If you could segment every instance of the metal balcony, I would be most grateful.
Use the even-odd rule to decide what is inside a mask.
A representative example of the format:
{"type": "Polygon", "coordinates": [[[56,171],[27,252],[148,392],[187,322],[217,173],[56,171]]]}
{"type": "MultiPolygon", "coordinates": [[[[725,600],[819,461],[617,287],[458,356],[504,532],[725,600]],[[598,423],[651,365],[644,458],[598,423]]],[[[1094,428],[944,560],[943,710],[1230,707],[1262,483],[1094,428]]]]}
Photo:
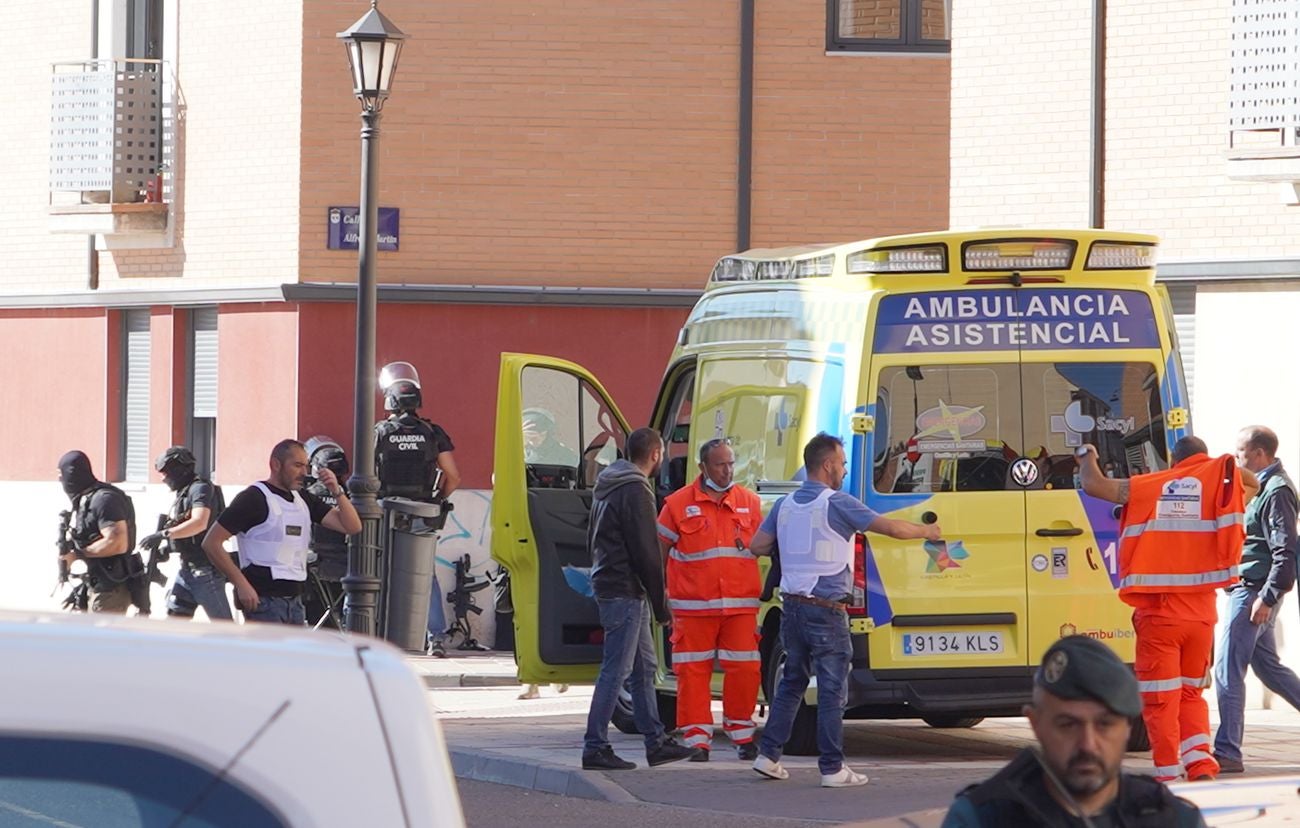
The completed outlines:
{"type": "Polygon", "coordinates": [[[170,157],[170,108],[164,101],[164,63],[156,60],[90,60],[54,64],[52,78],[50,154],[50,211],[52,232],[96,233],[110,236],[141,233],[156,234],[166,229],[168,216],[166,171],[170,157]]]}

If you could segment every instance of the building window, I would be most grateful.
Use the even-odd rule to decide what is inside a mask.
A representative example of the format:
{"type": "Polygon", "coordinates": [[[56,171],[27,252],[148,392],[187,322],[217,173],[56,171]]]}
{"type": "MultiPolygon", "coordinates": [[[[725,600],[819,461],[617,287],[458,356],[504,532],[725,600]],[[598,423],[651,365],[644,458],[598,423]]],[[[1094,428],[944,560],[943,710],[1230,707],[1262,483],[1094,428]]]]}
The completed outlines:
{"type": "Polygon", "coordinates": [[[151,466],[149,451],[150,385],[151,343],[149,307],[124,311],[123,361],[123,395],[122,438],[124,465],[124,480],[136,482],[148,482],[151,466]]]}
{"type": "Polygon", "coordinates": [[[950,51],[950,24],[952,0],[827,0],[827,47],[828,51],[913,52],[945,53],[950,51]]]}
{"type": "Polygon", "coordinates": [[[162,60],[163,55],[162,39],[163,5],[162,0],[122,0],[124,16],[125,58],[132,59],[162,60]]]}
{"type": "Polygon", "coordinates": [[[189,370],[190,383],[189,392],[190,411],[189,426],[189,444],[197,460],[197,471],[201,476],[210,477],[216,466],[216,427],[218,388],[218,313],[216,307],[198,307],[190,311],[189,370]]]}

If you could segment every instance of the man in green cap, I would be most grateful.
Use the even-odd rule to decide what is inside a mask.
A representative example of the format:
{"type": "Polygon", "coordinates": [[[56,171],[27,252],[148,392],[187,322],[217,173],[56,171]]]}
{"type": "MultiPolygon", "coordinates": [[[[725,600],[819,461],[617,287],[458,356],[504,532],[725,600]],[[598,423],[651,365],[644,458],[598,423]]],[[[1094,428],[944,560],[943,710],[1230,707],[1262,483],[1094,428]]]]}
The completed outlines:
{"type": "Polygon", "coordinates": [[[1087,636],[1075,635],[1060,639],[1048,649],[1034,677],[1033,701],[1023,709],[1040,745],[1022,750],[1005,768],[983,783],[971,786],[959,793],[942,824],[943,828],[999,828],[1003,826],[1168,826],[1172,828],[1202,828],[1206,825],[1196,805],[1177,797],[1153,777],[1124,772],[1121,766],[1130,732],[1130,720],[1143,712],[1137,681],[1131,670],[1107,646],[1087,636]]]}

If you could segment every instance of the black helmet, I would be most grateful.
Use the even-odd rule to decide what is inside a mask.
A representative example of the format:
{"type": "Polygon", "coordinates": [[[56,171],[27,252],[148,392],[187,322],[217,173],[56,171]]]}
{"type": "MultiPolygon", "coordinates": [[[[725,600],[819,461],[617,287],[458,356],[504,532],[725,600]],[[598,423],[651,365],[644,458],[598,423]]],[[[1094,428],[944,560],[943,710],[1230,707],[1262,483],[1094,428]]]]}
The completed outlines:
{"type": "Polygon", "coordinates": [[[330,437],[325,435],[316,435],[306,441],[305,448],[308,454],[308,460],[312,476],[317,476],[321,467],[329,468],[341,482],[346,481],[350,473],[350,466],[345,453],[339,444],[330,437]]]}
{"type": "Polygon", "coordinates": [[[186,446],[171,446],[159,455],[155,462],[155,469],[162,473],[166,484],[174,491],[178,491],[183,487],[189,484],[196,476],[195,469],[197,461],[194,455],[186,446]]]}
{"type": "Polygon", "coordinates": [[[379,378],[379,386],[385,397],[385,409],[391,412],[404,412],[419,409],[422,404],[419,375],[414,366],[407,362],[400,361],[387,364],[381,370],[379,378]]]}
{"type": "Polygon", "coordinates": [[[173,464],[191,469],[196,468],[197,460],[193,453],[185,446],[171,446],[159,455],[155,462],[155,469],[159,472],[163,472],[167,466],[173,464]]]}

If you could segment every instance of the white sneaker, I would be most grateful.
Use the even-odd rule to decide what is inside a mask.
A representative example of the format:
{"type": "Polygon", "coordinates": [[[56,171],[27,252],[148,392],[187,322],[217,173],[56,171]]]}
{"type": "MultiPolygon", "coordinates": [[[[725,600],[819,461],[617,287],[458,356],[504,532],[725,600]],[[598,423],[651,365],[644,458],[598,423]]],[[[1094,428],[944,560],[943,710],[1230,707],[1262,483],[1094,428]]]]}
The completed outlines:
{"type": "Polygon", "coordinates": [[[841,770],[833,774],[822,774],[821,779],[821,787],[834,788],[854,787],[866,785],[870,779],[865,775],[859,774],[853,771],[846,766],[842,766],[841,770]]]}
{"type": "Polygon", "coordinates": [[[773,761],[760,753],[752,765],[753,770],[761,775],[771,779],[780,780],[788,779],[789,775],[787,771],[782,767],[779,761],[773,761]]]}

